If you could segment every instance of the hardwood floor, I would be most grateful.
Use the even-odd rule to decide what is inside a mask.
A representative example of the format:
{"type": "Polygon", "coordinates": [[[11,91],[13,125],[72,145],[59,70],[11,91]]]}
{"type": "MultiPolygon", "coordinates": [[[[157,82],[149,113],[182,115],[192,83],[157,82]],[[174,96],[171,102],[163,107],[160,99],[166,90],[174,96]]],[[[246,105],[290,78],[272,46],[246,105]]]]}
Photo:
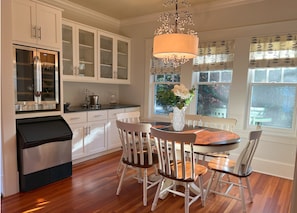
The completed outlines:
{"type": "MultiPolygon", "coordinates": [[[[65,179],[29,192],[16,194],[2,199],[2,212],[5,213],[61,213],[111,213],[122,213],[126,212],[133,213],[140,213],[150,212],[150,210],[156,187],[148,191],[148,206],[144,207],[142,204],[142,185],[132,179],[125,181],[119,196],[115,195],[119,179],[116,173],[116,169],[119,161],[121,152],[117,152],[73,166],[73,176],[65,179]]],[[[290,202],[293,182],[289,180],[261,174],[254,172],[250,177],[251,184],[254,196],[254,203],[247,203],[247,211],[253,213],[288,213],[290,208],[290,202]]],[[[190,212],[201,213],[236,213],[241,212],[241,203],[235,200],[216,195],[211,194],[206,201],[206,206],[202,208],[200,200],[190,206],[190,212]]],[[[157,208],[155,212],[174,213],[184,212],[183,205],[184,201],[182,197],[169,195],[165,200],[159,200],[157,208]]]]}

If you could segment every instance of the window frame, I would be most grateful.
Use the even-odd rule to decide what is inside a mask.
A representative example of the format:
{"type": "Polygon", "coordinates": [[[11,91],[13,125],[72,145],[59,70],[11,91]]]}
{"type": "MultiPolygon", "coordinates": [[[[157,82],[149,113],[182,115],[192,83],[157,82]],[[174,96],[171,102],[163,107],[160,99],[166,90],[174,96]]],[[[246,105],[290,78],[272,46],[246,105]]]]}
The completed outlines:
{"type": "MultiPolygon", "coordinates": [[[[296,129],[297,125],[297,117],[296,119],[297,113],[297,83],[275,82],[253,82],[254,76],[254,71],[258,68],[249,68],[248,73],[249,77],[248,88],[248,103],[247,108],[246,125],[247,129],[253,129],[258,125],[254,124],[250,124],[250,120],[252,99],[252,90],[254,85],[277,86],[281,86],[279,85],[286,86],[292,86],[292,85],[296,87],[295,104],[293,111],[292,127],[290,128],[286,128],[276,127],[261,125],[261,128],[267,131],[272,135],[286,135],[290,136],[292,135],[296,135],[297,131],[296,129]]],[[[266,67],[268,68],[259,68],[262,69],[269,70],[274,69],[270,67],[266,67]]],[[[281,69],[285,69],[287,67],[285,67],[281,69]]]]}
{"type": "MultiPolygon", "coordinates": [[[[198,114],[198,100],[199,86],[202,85],[208,85],[212,86],[219,85],[229,85],[229,92],[228,101],[226,107],[226,115],[223,117],[227,118],[229,114],[230,100],[230,93],[232,85],[233,71],[234,70],[213,70],[211,71],[206,71],[194,72],[193,76],[194,85],[196,90],[196,94],[194,95],[198,98],[195,99],[195,103],[196,107],[195,113],[198,114]],[[230,72],[231,74],[231,78],[229,82],[223,81],[221,81],[221,74],[220,77],[220,81],[212,81],[208,80],[207,82],[199,82],[199,75],[204,72],[208,72],[209,74],[212,72],[221,72],[219,73],[226,72],[230,72]]],[[[209,116],[213,116],[215,115],[207,115],[209,116]]],[[[216,117],[220,117],[222,116],[214,116],[216,117]]]]}
{"type": "MultiPolygon", "coordinates": [[[[163,73],[161,74],[150,74],[150,101],[151,99],[150,104],[151,102],[149,109],[150,117],[156,118],[163,119],[169,116],[167,115],[169,114],[156,114],[155,111],[155,96],[156,92],[155,88],[156,88],[155,86],[159,84],[163,84],[172,85],[180,84],[181,82],[181,74],[175,73],[163,73]],[[179,75],[179,81],[163,81],[161,82],[155,81],[155,76],[158,75],[179,75]]],[[[173,76],[172,79],[174,79],[173,76]]]]}

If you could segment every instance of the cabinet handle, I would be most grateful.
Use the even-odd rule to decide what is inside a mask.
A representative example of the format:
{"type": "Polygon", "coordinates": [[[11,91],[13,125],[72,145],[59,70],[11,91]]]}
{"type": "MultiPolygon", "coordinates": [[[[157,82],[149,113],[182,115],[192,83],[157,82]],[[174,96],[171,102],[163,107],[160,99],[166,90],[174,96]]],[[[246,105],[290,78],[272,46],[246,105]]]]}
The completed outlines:
{"type": "Polygon", "coordinates": [[[38,33],[38,37],[41,41],[41,27],[39,27],[37,29],[38,33]]]}
{"type": "Polygon", "coordinates": [[[91,132],[91,127],[89,125],[88,129],[88,133],[90,136],[91,132]]]}
{"type": "Polygon", "coordinates": [[[36,38],[36,26],[33,26],[31,32],[31,37],[36,38]]]}
{"type": "Polygon", "coordinates": [[[101,117],[103,115],[94,115],[95,118],[101,117]]]}
{"type": "Polygon", "coordinates": [[[69,119],[72,120],[70,121],[81,119],[78,117],[74,117],[69,119]]]}

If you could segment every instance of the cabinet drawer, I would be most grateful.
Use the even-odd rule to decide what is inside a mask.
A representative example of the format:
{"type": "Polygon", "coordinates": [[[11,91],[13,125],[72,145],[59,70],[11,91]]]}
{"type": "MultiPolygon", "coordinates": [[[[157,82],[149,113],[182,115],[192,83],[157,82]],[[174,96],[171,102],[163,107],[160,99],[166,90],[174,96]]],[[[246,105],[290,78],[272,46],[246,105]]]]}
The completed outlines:
{"type": "Polygon", "coordinates": [[[80,123],[87,122],[87,113],[85,112],[79,112],[75,113],[68,113],[63,115],[64,119],[68,122],[67,123],[71,124],[76,123],[80,123]]]}
{"type": "Polygon", "coordinates": [[[123,113],[125,111],[124,108],[120,108],[122,109],[116,109],[108,110],[108,119],[116,119],[116,114],[121,113],[123,113]]]}
{"type": "Polygon", "coordinates": [[[97,110],[99,111],[94,111],[88,112],[88,121],[96,121],[103,120],[107,120],[107,111],[105,110],[97,110]]]}

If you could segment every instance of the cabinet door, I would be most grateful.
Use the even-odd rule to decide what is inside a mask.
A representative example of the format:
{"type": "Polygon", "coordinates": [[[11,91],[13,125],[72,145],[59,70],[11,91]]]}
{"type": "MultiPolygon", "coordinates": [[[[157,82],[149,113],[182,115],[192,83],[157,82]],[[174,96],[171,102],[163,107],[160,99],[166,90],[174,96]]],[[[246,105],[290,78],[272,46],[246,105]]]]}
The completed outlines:
{"type": "Polygon", "coordinates": [[[47,6],[36,4],[36,31],[37,43],[44,46],[52,47],[60,49],[61,37],[61,12],[52,8],[47,7],[47,6]]]}
{"type": "Polygon", "coordinates": [[[95,42],[96,35],[96,31],[88,28],[83,27],[79,27],[78,30],[78,61],[78,71],[79,76],[95,78],[95,46],[96,40],[95,42]]]}
{"type": "Polygon", "coordinates": [[[84,156],[85,151],[84,150],[84,144],[85,128],[86,124],[84,123],[80,123],[76,124],[71,124],[69,125],[73,133],[72,144],[72,160],[74,160],[84,156]]]}
{"type": "Polygon", "coordinates": [[[12,4],[12,26],[13,30],[12,33],[13,41],[16,43],[29,45],[32,44],[36,44],[44,46],[49,48],[60,49],[61,37],[61,11],[57,9],[49,7],[45,5],[41,5],[32,1],[24,0],[14,0],[12,4]]]}
{"type": "Polygon", "coordinates": [[[96,39],[97,32],[94,28],[83,26],[78,24],[74,22],[64,20],[62,27],[63,53],[63,74],[64,80],[69,81],[88,81],[92,82],[97,79],[96,64],[96,52],[95,48],[97,44],[96,39]]]}
{"type": "Polygon", "coordinates": [[[130,49],[129,51],[130,45],[130,40],[122,40],[118,39],[117,42],[117,63],[116,74],[117,72],[116,78],[120,80],[128,81],[129,79],[130,60],[130,49]]]}
{"type": "Polygon", "coordinates": [[[70,24],[63,24],[62,27],[62,38],[63,58],[63,75],[66,76],[72,76],[79,73],[74,73],[76,72],[74,62],[74,26],[70,24]]]}
{"type": "Polygon", "coordinates": [[[12,3],[12,33],[13,41],[17,43],[24,42],[32,43],[36,43],[36,12],[35,3],[31,1],[23,0],[14,0],[12,3]]]}
{"type": "Polygon", "coordinates": [[[116,124],[116,114],[124,112],[124,109],[115,109],[113,110],[109,110],[108,113],[109,124],[108,129],[108,149],[118,148],[121,147],[121,142],[119,137],[118,130],[116,124]]]}
{"type": "Polygon", "coordinates": [[[98,50],[99,55],[98,60],[100,65],[99,68],[99,81],[106,83],[129,84],[130,82],[130,39],[122,37],[118,35],[109,33],[99,32],[99,46],[98,50]]]}
{"type": "Polygon", "coordinates": [[[90,122],[88,123],[87,132],[84,142],[86,154],[93,154],[106,150],[107,131],[106,130],[107,124],[106,120],[104,121],[90,122]]]}
{"type": "Polygon", "coordinates": [[[100,34],[99,37],[99,57],[100,65],[99,70],[100,68],[99,76],[100,74],[99,78],[106,79],[113,79],[115,74],[114,65],[114,38],[111,36],[106,35],[104,34],[100,34]]]}

